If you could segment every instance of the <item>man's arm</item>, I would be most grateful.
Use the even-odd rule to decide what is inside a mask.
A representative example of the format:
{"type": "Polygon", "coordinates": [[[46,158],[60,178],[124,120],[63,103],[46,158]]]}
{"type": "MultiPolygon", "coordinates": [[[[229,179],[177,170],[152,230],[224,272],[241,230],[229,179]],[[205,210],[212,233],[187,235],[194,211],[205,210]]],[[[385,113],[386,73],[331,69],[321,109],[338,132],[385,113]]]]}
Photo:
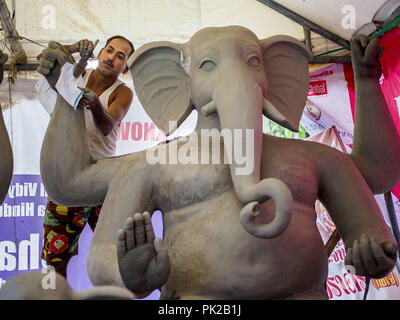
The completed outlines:
{"type": "Polygon", "coordinates": [[[97,95],[91,90],[87,88],[80,88],[84,93],[78,105],[82,107],[88,105],[92,113],[95,125],[98,130],[106,137],[120,121],[124,118],[130,107],[133,98],[133,94],[131,90],[126,86],[122,85],[117,88],[116,96],[112,102],[109,106],[107,110],[104,109],[97,95]]]}

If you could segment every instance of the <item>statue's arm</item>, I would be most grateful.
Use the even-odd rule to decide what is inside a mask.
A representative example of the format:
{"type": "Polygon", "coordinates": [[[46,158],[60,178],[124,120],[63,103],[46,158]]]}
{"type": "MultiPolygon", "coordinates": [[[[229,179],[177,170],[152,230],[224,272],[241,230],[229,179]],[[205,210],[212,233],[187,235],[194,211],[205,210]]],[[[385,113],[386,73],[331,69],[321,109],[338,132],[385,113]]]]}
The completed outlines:
{"type": "MultiPolygon", "coordinates": [[[[1,108],[0,109],[0,204],[2,203],[7,194],[12,177],[13,169],[13,156],[12,149],[4,120],[3,115],[1,108]]],[[[3,67],[8,58],[7,54],[4,54],[0,49],[0,84],[3,78],[3,67]]]]}
{"type": "Polygon", "coordinates": [[[350,157],[357,166],[373,193],[377,194],[386,192],[395,186],[400,179],[400,140],[394,123],[379,84],[379,78],[381,74],[381,70],[378,58],[382,55],[383,49],[378,43],[378,39],[371,40],[364,36],[359,36],[352,41],[352,61],[354,73],[356,98],[355,119],[353,148],[350,157]]]}
{"type": "Polygon", "coordinates": [[[397,256],[397,249],[396,242],[382,215],[379,207],[371,191],[357,167],[348,156],[328,146],[313,144],[313,152],[317,160],[319,172],[319,184],[318,197],[330,214],[345,244],[347,251],[347,259],[355,266],[357,274],[373,277],[380,277],[385,275],[393,269],[397,256]],[[380,259],[381,263],[376,265],[376,261],[380,259]],[[352,257],[357,261],[352,263],[352,257]]]}
{"type": "MultiPolygon", "coordinates": [[[[41,151],[40,165],[42,180],[50,198],[56,203],[69,206],[98,205],[102,203],[106,195],[108,187],[115,170],[128,157],[116,157],[95,162],[91,160],[88,145],[84,114],[83,109],[79,107],[75,110],[65,101],[61,95],[57,95],[56,105],[45,135],[41,151]]],[[[54,84],[58,79],[60,68],[69,58],[61,46],[53,43],[51,47],[44,50],[38,70],[49,82],[54,84]]]]}
{"type": "MultiPolygon", "coordinates": [[[[157,173],[157,166],[152,166],[147,163],[145,156],[140,159],[136,158],[121,165],[114,175],[105,199],[93,237],[87,264],[88,274],[93,284],[98,285],[112,284],[122,286],[124,286],[119,270],[117,256],[117,239],[119,230],[124,229],[125,223],[128,217],[132,217],[137,213],[141,213],[147,211],[152,213],[155,207],[154,202],[154,189],[153,178],[157,173]]],[[[131,277],[136,276],[135,271],[131,277]]]]}

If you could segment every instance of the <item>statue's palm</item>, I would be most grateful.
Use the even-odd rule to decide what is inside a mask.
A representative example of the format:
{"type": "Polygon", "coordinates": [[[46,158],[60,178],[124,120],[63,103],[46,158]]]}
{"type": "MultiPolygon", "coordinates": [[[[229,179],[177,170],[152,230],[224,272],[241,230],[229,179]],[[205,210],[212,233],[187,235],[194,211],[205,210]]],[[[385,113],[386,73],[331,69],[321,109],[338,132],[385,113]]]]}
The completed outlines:
{"type": "Polygon", "coordinates": [[[167,251],[160,238],[155,238],[150,215],[147,211],[142,214],[137,213],[135,216],[127,219],[123,230],[119,230],[117,244],[117,252],[119,268],[120,273],[126,287],[135,293],[149,293],[154,290],[161,287],[167,280],[170,269],[169,257],[167,251]]]}

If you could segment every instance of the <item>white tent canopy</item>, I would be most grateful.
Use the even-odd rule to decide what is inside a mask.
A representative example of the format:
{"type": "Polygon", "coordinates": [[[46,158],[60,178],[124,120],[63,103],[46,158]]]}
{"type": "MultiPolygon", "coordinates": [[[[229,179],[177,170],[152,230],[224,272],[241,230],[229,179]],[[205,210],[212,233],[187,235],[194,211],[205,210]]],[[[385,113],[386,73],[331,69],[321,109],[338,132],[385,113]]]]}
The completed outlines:
{"type": "MultiPolygon", "coordinates": [[[[81,39],[101,40],[97,50],[103,46],[107,38],[116,34],[124,35],[132,41],[136,47],[148,42],[162,40],[185,42],[199,29],[210,26],[240,25],[251,29],[258,37],[263,38],[278,34],[290,35],[300,40],[305,39],[302,26],[256,0],[113,0],[70,0],[66,1],[54,0],[6,0],[6,4],[14,18],[15,27],[19,35],[46,46],[50,39],[65,44],[73,43],[81,39]]],[[[280,0],[275,2],[293,11],[333,33],[348,40],[356,29],[371,21],[375,13],[386,1],[382,0],[302,0],[280,0]],[[345,23],[348,18],[355,18],[351,25],[345,23]]],[[[36,62],[36,57],[43,48],[23,38],[21,43],[28,57],[28,62],[36,62]]],[[[324,41],[326,47],[313,48],[319,52],[338,45],[324,41]]],[[[321,39],[319,35],[313,34],[313,39],[321,39]]],[[[4,38],[2,42],[4,49],[4,38]]]]}

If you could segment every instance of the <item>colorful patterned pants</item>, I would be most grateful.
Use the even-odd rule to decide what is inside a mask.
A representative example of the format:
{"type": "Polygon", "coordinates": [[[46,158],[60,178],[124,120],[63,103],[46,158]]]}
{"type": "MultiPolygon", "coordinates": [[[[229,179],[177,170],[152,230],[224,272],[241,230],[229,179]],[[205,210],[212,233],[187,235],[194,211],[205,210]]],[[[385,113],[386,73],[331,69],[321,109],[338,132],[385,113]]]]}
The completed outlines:
{"type": "Polygon", "coordinates": [[[43,226],[44,242],[42,250],[41,258],[45,260],[49,265],[57,265],[57,263],[68,261],[73,256],[78,254],[78,243],[80,234],[88,222],[93,232],[97,223],[101,207],[70,207],[60,206],[54,203],[49,198],[46,209],[43,226]]]}

